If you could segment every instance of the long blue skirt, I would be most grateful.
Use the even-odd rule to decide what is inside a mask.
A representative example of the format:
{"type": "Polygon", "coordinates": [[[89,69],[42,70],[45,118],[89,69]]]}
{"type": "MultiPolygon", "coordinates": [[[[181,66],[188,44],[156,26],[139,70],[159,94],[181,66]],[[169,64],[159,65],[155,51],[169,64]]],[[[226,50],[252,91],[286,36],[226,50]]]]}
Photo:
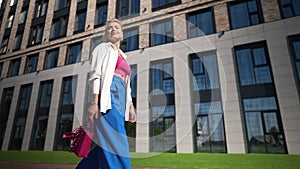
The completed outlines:
{"type": "Polygon", "coordinates": [[[81,160],[76,169],[129,169],[131,168],[129,151],[129,147],[124,124],[125,118],[124,118],[126,102],[126,92],[124,82],[120,77],[114,76],[110,89],[111,96],[112,108],[107,113],[103,113],[99,116],[99,120],[95,119],[95,133],[97,146],[89,153],[88,157],[81,160]]]}

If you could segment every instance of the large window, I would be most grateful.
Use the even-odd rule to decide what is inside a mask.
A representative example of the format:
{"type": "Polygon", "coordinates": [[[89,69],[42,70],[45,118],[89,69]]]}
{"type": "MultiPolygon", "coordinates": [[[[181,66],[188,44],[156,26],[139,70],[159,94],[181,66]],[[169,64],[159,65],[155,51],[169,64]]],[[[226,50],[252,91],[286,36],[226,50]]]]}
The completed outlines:
{"type": "Polygon", "coordinates": [[[99,4],[98,2],[96,7],[95,22],[95,27],[97,27],[105,25],[107,18],[108,5],[108,1],[102,0],[100,0],[99,4]]]}
{"type": "Polygon", "coordinates": [[[34,18],[38,18],[46,15],[48,7],[48,4],[49,0],[36,0],[35,5],[34,18]]]}
{"type": "Polygon", "coordinates": [[[281,15],[282,13],[282,18],[289,18],[295,16],[299,16],[300,14],[300,1],[298,0],[278,0],[280,5],[281,15]]]}
{"type": "Polygon", "coordinates": [[[54,11],[55,10],[56,11],[70,6],[71,0],[56,0],[55,5],[54,11]]]}
{"type": "Polygon", "coordinates": [[[80,62],[82,50],[82,42],[79,42],[74,44],[68,45],[67,52],[67,54],[65,64],[71,64],[80,62]]]}
{"type": "Polygon", "coordinates": [[[176,152],[176,138],[175,115],[175,106],[174,89],[173,66],[172,59],[165,60],[152,62],[151,61],[150,78],[150,102],[151,108],[150,121],[151,119],[150,128],[150,140],[151,142],[150,146],[150,150],[154,152],[166,152],[164,151],[176,152]]]}
{"type": "Polygon", "coordinates": [[[258,0],[248,0],[244,1],[237,1],[229,2],[229,12],[231,27],[233,29],[237,29],[243,27],[260,24],[261,23],[263,22],[263,18],[262,13],[260,8],[260,4],[258,0]]]}
{"type": "Polygon", "coordinates": [[[0,65],[0,80],[1,78],[3,67],[3,62],[1,62],[0,65]]]}
{"type": "Polygon", "coordinates": [[[4,36],[0,47],[0,54],[5,54],[7,51],[8,44],[9,38],[9,36],[4,36]]]}
{"type": "Polygon", "coordinates": [[[0,112],[1,116],[0,121],[0,147],[2,147],[2,144],[4,139],[7,123],[8,118],[11,106],[14,90],[14,88],[12,87],[8,88],[5,88],[3,91],[0,106],[0,112]]]}
{"type": "Polygon", "coordinates": [[[35,55],[31,55],[27,57],[25,66],[24,73],[25,74],[31,73],[36,71],[37,67],[38,59],[38,54],[33,54],[35,55]]]}
{"type": "Polygon", "coordinates": [[[67,32],[68,20],[68,16],[66,15],[67,16],[58,17],[60,18],[53,19],[53,22],[51,28],[50,38],[51,40],[63,37],[65,37],[67,32]]]}
{"type": "Polygon", "coordinates": [[[59,111],[57,118],[57,119],[56,136],[54,149],[57,150],[65,150],[65,151],[69,150],[70,142],[69,140],[65,139],[62,138],[63,133],[72,131],[73,120],[74,114],[74,107],[76,90],[77,82],[77,78],[75,77],[65,77],[64,79],[63,77],[62,89],[60,98],[59,111]]]}
{"type": "Polygon", "coordinates": [[[151,24],[150,32],[151,34],[150,39],[151,37],[150,46],[155,46],[172,42],[174,41],[174,37],[173,30],[172,20],[170,19],[166,20],[157,22],[151,24]]]}
{"type": "Polygon", "coordinates": [[[21,150],[25,129],[27,117],[31,95],[32,88],[32,84],[28,84],[26,85],[22,85],[20,91],[18,101],[17,111],[16,112],[12,130],[11,138],[9,148],[9,150],[21,150]]]}
{"type": "Polygon", "coordinates": [[[58,62],[59,48],[57,48],[46,52],[46,54],[44,64],[44,69],[48,69],[56,67],[58,62]]]}
{"type": "Polygon", "coordinates": [[[273,82],[271,66],[268,55],[266,43],[264,42],[259,42],[257,43],[244,45],[235,47],[236,61],[239,82],[240,96],[242,101],[243,107],[246,131],[247,131],[248,148],[248,152],[253,153],[286,153],[286,146],[280,115],[280,110],[278,106],[274,83],[273,82]]]}
{"type": "Polygon", "coordinates": [[[7,17],[6,27],[4,28],[11,28],[13,23],[14,18],[14,14],[9,14],[8,19],[7,17]]]}
{"type": "Polygon", "coordinates": [[[9,67],[7,76],[10,77],[17,76],[19,72],[19,70],[21,59],[19,58],[17,59],[11,60],[10,65],[9,67]]]}
{"type": "Polygon", "coordinates": [[[42,150],[44,149],[45,139],[46,138],[48,121],[49,116],[50,106],[52,95],[53,84],[53,80],[48,80],[50,81],[45,81],[41,82],[39,92],[39,96],[37,105],[37,109],[35,115],[31,139],[30,150],[42,150]]]}
{"type": "Polygon", "coordinates": [[[19,50],[21,47],[23,35],[23,31],[21,32],[22,31],[18,31],[15,38],[14,43],[13,50],[16,51],[14,50],[19,50]]]}
{"type": "Polygon", "coordinates": [[[191,38],[211,34],[216,32],[216,31],[213,12],[212,8],[209,8],[209,9],[198,11],[190,13],[187,15],[188,23],[188,37],[191,38]]]}
{"type": "Polygon", "coordinates": [[[74,33],[78,33],[84,31],[85,27],[86,17],[86,8],[85,10],[77,11],[75,21],[74,29],[74,33]]]}
{"type": "Polygon", "coordinates": [[[117,5],[116,12],[117,18],[119,18],[127,16],[132,16],[139,15],[140,11],[140,0],[117,0],[117,5]]]}
{"type": "Polygon", "coordinates": [[[24,24],[26,21],[28,11],[28,7],[24,9],[24,7],[22,10],[19,17],[19,21],[18,24],[24,24]]]}
{"type": "Polygon", "coordinates": [[[30,34],[28,42],[28,46],[37,45],[42,43],[43,34],[44,28],[44,23],[39,25],[33,26],[32,26],[30,30],[30,34]]]}
{"type": "Polygon", "coordinates": [[[289,37],[289,43],[291,51],[293,66],[295,74],[296,83],[298,87],[299,98],[300,96],[300,35],[295,35],[297,36],[293,36],[289,37]]]}
{"type": "Polygon", "coordinates": [[[193,89],[192,96],[194,104],[194,110],[196,118],[194,131],[195,143],[195,148],[197,152],[201,152],[222,153],[226,152],[226,145],[223,118],[223,112],[222,107],[221,94],[219,82],[219,75],[217,63],[217,57],[215,53],[208,53],[198,54],[194,53],[189,55],[190,67],[193,74],[193,89]]]}
{"type": "Polygon", "coordinates": [[[126,30],[124,32],[124,37],[121,45],[121,49],[125,52],[136,50],[138,49],[139,45],[139,32],[138,28],[132,28],[134,29],[126,30]]]}
{"type": "Polygon", "coordinates": [[[170,7],[176,5],[180,4],[181,2],[181,0],[152,0],[152,11],[154,11],[170,7]]]}

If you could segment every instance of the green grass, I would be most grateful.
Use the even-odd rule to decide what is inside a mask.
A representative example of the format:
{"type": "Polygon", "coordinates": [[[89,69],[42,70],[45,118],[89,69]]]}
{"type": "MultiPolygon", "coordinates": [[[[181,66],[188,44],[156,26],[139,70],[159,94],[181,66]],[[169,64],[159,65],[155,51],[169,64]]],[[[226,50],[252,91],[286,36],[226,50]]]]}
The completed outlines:
{"type": "MultiPolygon", "coordinates": [[[[132,159],[131,159],[133,167],[155,167],[166,168],[189,169],[300,169],[300,155],[290,155],[268,154],[208,154],[204,153],[186,154],[165,153],[161,154],[149,153],[131,153],[132,159]]],[[[59,163],[78,163],[81,159],[69,152],[51,151],[0,151],[0,161],[15,162],[36,162],[59,163]]]]}

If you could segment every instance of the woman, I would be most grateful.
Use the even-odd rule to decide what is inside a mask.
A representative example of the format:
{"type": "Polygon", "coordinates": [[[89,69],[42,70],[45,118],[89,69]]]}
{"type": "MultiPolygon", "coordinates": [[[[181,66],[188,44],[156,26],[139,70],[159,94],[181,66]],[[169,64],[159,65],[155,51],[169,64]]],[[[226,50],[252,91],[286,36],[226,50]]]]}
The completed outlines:
{"type": "Polygon", "coordinates": [[[126,56],[120,49],[120,43],[123,36],[122,25],[117,19],[107,21],[105,36],[107,43],[102,43],[95,48],[91,57],[91,67],[89,83],[92,87],[93,94],[91,103],[88,110],[89,121],[94,121],[95,129],[95,135],[98,145],[89,153],[88,157],[84,159],[78,164],[77,169],[126,169],[131,168],[130,164],[129,147],[124,124],[124,120],[134,123],[136,120],[136,114],[132,102],[130,84],[130,68],[126,60],[126,56]]]}

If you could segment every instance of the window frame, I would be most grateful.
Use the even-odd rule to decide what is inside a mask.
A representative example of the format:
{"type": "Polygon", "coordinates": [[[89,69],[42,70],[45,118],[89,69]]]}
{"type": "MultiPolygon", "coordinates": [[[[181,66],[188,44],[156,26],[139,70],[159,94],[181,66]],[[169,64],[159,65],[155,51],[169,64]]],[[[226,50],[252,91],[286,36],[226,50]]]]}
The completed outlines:
{"type": "Polygon", "coordinates": [[[99,2],[98,2],[99,0],[97,1],[97,5],[96,3],[95,17],[94,26],[95,28],[103,26],[106,24],[108,11],[108,0],[100,0],[101,1],[99,2]],[[99,14],[98,16],[99,10],[103,9],[101,8],[103,8],[104,11],[103,12],[100,17],[101,17],[101,19],[103,22],[98,23],[99,19],[99,14]]]}
{"type": "Polygon", "coordinates": [[[123,14],[122,10],[123,6],[123,2],[122,1],[124,0],[117,0],[116,9],[116,18],[121,19],[119,18],[126,19],[138,16],[140,15],[140,0],[125,0],[126,2],[126,14],[123,15],[122,12],[123,14]],[[137,6],[138,4],[138,11],[132,11],[132,5],[138,3],[137,6]]]}
{"type": "Polygon", "coordinates": [[[24,73],[22,74],[27,74],[35,72],[37,69],[37,65],[39,56],[38,52],[37,54],[35,54],[27,56],[26,61],[26,62],[24,69],[24,73]],[[36,62],[33,61],[36,60],[36,62]],[[34,59],[35,58],[37,59],[34,59]]]}
{"type": "Polygon", "coordinates": [[[51,69],[57,67],[59,54],[59,48],[54,48],[56,49],[53,49],[46,51],[46,55],[45,56],[43,70],[51,69]],[[56,57],[54,61],[55,62],[53,66],[49,65],[51,66],[49,68],[47,64],[50,60],[50,63],[52,59],[48,57],[56,57]],[[57,56],[53,56],[49,55],[53,52],[56,52],[57,50],[57,56]]]}
{"type": "Polygon", "coordinates": [[[83,32],[85,31],[86,19],[87,13],[87,9],[82,9],[84,10],[80,10],[76,12],[76,14],[74,26],[74,34],[78,33],[83,32]],[[84,20],[80,20],[80,16],[83,15],[84,15],[84,20]]]}
{"type": "Polygon", "coordinates": [[[82,49],[83,43],[81,40],[80,42],[78,42],[68,45],[67,50],[66,58],[65,59],[65,65],[73,64],[81,62],[82,49]],[[74,56],[72,52],[73,48],[76,48],[76,51],[78,46],[79,46],[81,51],[80,52],[77,56],[74,56]],[[75,62],[74,60],[75,58],[75,62]]]}
{"type": "Polygon", "coordinates": [[[152,47],[166,44],[174,42],[174,33],[173,18],[169,18],[167,19],[166,19],[154,22],[150,24],[149,38],[150,38],[149,42],[149,46],[152,47]],[[171,25],[170,25],[172,30],[170,31],[172,32],[169,32],[167,31],[161,34],[158,34],[160,36],[164,36],[164,40],[165,42],[154,45],[156,44],[154,44],[155,40],[155,34],[157,34],[157,33],[154,32],[153,26],[161,24],[163,24],[164,29],[165,29],[167,25],[165,24],[168,24],[169,21],[171,25]],[[171,41],[169,42],[168,43],[168,38],[171,37],[171,41]],[[170,35],[172,36],[167,36],[170,35]]]}
{"type": "Polygon", "coordinates": [[[155,7],[153,6],[154,2],[153,1],[156,1],[154,0],[152,0],[152,7],[152,12],[160,10],[174,6],[178,5],[182,3],[181,0],[177,0],[174,2],[169,2],[173,0],[157,0],[158,1],[158,5],[161,1],[166,1],[166,4],[165,5],[161,5],[157,7],[155,7]]]}
{"type": "Polygon", "coordinates": [[[21,63],[21,58],[16,58],[18,59],[14,59],[10,61],[10,63],[9,68],[7,73],[7,77],[11,77],[18,76],[19,74],[20,67],[21,63]]]}
{"type": "MultiPolygon", "coordinates": [[[[281,0],[278,0],[278,4],[280,9],[281,17],[283,19],[285,19],[298,16],[300,15],[300,11],[298,15],[296,13],[297,10],[295,6],[293,2],[293,0],[291,0],[291,2],[287,4],[283,4],[282,5],[281,0]],[[286,7],[287,7],[291,9],[292,15],[293,16],[290,16],[286,17],[284,13],[284,10],[282,10],[286,7]]],[[[300,10],[300,6],[299,8],[298,10],[300,10]]]]}
{"type": "Polygon", "coordinates": [[[124,36],[122,41],[121,42],[121,49],[125,52],[127,52],[137,50],[139,49],[139,27],[135,27],[133,28],[127,29],[123,31],[124,36]],[[131,40],[134,40],[135,38],[135,36],[137,40],[136,43],[136,47],[133,49],[128,49],[128,44],[130,44],[131,40]],[[125,34],[129,32],[133,32],[134,31],[138,32],[135,35],[135,32],[133,36],[125,37],[125,34]]]}

